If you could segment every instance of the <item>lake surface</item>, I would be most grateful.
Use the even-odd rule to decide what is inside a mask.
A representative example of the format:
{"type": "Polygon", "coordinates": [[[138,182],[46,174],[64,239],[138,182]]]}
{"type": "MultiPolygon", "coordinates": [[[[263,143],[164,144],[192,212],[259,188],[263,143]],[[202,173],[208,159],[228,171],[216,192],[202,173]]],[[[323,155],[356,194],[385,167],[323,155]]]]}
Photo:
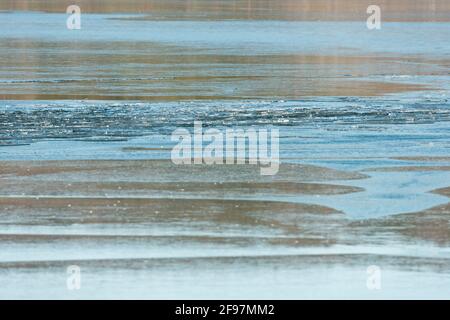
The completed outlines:
{"type": "Polygon", "coordinates": [[[259,20],[154,20],[143,14],[82,14],[82,30],[67,30],[65,14],[17,11],[0,13],[0,245],[0,297],[5,298],[425,298],[447,298],[450,287],[450,235],[448,190],[450,178],[450,22],[384,22],[381,30],[369,31],[363,21],[348,22],[259,20]],[[281,167],[279,175],[266,179],[245,166],[222,166],[178,167],[170,165],[171,133],[178,128],[193,130],[193,121],[202,121],[205,128],[279,128],[281,167]],[[82,290],[70,291],[66,289],[67,266],[78,265],[82,268],[82,290]],[[382,271],[382,289],[373,291],[366,287],[367,266],[378,265],[382,271]]]}

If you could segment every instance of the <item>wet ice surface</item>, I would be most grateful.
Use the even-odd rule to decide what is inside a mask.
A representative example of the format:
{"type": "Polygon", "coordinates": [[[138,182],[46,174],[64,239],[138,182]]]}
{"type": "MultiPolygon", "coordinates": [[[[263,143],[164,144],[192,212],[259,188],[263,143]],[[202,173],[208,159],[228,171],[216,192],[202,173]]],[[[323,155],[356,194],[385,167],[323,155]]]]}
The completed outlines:
{"type": "MultiPolygon", "coordinates": [[[[428,172],[374,172],[370,168],[412,165],[430,165],[426,162],[397,160],[392,158],[408,156],[448,156],[450,152],[450,112],[448,100],[441,96],[410,99],[393,97],[389,98],[326,98],[297,101],[195,102],[188,103],[88,102],[29,102],[5,101],[0,108],[1,143],[4,147],[0,148],[0,160],[60,160],[95,159],[170,159],[170,151],[175,143],[170,140],[171,133],[177,128],[186,128],[192,132],[194,121],[202,121],[204,128],[262,128],[271,127],[280,129],[280,152],[282,161],[310,164],[351,171],[366,170],[370,178],[342,183],[364,188],[365,192],[336,196],[299,196],[294,199],[264,195],[267,199],[321,204],[341,210],[353,218],[369,218],[418,211],[447,202],[447,198],[427,191],[448,186],[450,179],[449,171],[428,172]]],[[[450,163],[439,162],[440,167],[450,163]]]]}
{"type": "MultiPolygon", "coordinates": [[[[331,22],[319,21],[315,22],[293,21],[158,21],[120,20],[120,18],[135,17],[139,15],[127,15],[83,14],[82,32],[70,34],[69,40],[77,41],[84,40],[105,42],[112,41],[146,41],[158,43],[193,45],[201,48],[208,47],[222,52],[227,48],[232,52],[254,52],[255,47],[263,52],[316,52],[335,50],[339,47],[344,52],[353,52],[355,48],[367,52],[442,55],[448,55],[448,40],[450,33],[447,23],[420,23],[420,28],[414,23],[385,22],[382,29],[377,32],[367,32],[366,21],[356,22],[331,22]]],[[[55,14],[32,12],[15,12],[13,13],[1,13],[2,38],[23,38],[50,39],[54,41],[65,41],[69,39],[66,27],[67,14],[55,14]],[[6,28],[13,24],[15,28],[6,28]]]]}
{"type": "Polygon", "coordinates": [[[350,217],[357,219],[368,218],[377,218],[395,214],[414,212],[423,210],[435,206],[448,203],[447,197],[430,193],[428,192],[439,188],[448,187],[450,176],[450,172],[407,172],[369,173],[370,178],[359,181],[339,181],[346,185],[352,185],[364,188],[364,192],[344,196],[340,195],[331,197],[319,195],[314,198],[299,197],[298,201],[306,203],[315,203],[335,208],[344,212],[350,217]]]}
{"type": "MultiPolygon", "coordinates": [[[[281,293],[287,299],[319,299],[323,298],[340,299],[344,298],[365,299],[401,299],[419,297],[426,299],[444,299],[449,296],[437,289],[436,282],[442,288],[449,288],[449,273],[431,271],[425,267],[408,266],[408,270],[399,271],[388,259],[384,259],[382,290],[368,290],[366,286],[367,272],[356,263],[363,261],[368,263],[381,262],[379,258],[348,256],[327,258],[286,256],[260,259],[244,258],[201,259],[197,261],[188,259],[139,260],[125,265],[119,262],[110,264],[91,264],[83,267],[82,290],[69,291],[65,287],[66,277],[64,264],[56,264],[50,267],[43,265],[36,268],[31,271],[24,269],[12,272],[7,270],[0,271],[2,276],[10,280],[1,288],[11,293],[5,298],[22,298],[31,297],[39,299],[45,296],[59,299],[98,298],[115,299],[119,291],[128,299],[173,299],[173,297],[189,297],[193,299],[244,299],[250,296],[256,299],[278,299],[281,293]],[[26,292],[16,290],[11,284],[23,281],[28,284],[26,292]],[[354,265],[345,265],[347,259],[355,261],[354,265]],[[47,284],[45,294],[40,286],[43,282],[47,284]],[[328,265],[329,260],[333,262],[333,266],[328,265]],[[403,290],[397,290],[401,283],[403,290]]],[[[400,264],[406,261],[399,259],[400,264]]],[[[412,263],[419,264],[419,260],[412,263]]]]}
{"type": "Polygon", "coordinates": [[[448,75],[449,39],[449,23],[420,23],[420,28],[411,23],[386,23],[376,32],[368,32],[365,22],[230,21],[156,21],[118,20],[122,15],[105,15],[83,14],[82,30],[67,31],[65,14],[14,12],[0,14],[0,60],[2,64],[0,71],[0,91],[7,99],[28,99],[153,100],[191,101],[200,98],[204,100],[249,99],[293,99],[304,96],[334,96],[381,95],[385,93],[431,88],[439,90],[446,87],[445,79],[448,75]],[[418,84],[426,86],[418,88],[418,84]]]}
{"type": "MultiPolygon", "coordinates": [[[[379,135],[385,142],[390,139],[396,142],[400,135],[408,137],[421,134],[429,128],[435,132],[434,141],[443,133],[442,142],[446,141],[446,124],[440,130],[441,123],[450,121],[450,104],[445,96],[432,99],[423,99],[414,101],[377,98],[320,98],[298,101],[265,101],[221,102],[167,102],[163,103],[62,101],[58,102],[35,101],[31,102],[3,101],[0,106],[0,144],[5,145],[24,144],[51,139],[66,139],[86,141],[103,141],[129,140],[135,136],[141,136],[162,134],[169,135],[178,127],[192,127],[194,121],[202,121],[205,128],[265,126],[275,126],[287,132],[303,134],[307,144],[317,131],[334,137],[338,131],[340,141],[333,141],[335,144],[350,138],[362,145],[374,140],[371,135],[379,135]]],[[[428,141],[429,134],[425,134],[422,138],[417,135],[416,140],[428,141]]],[[[290,137],[286,141],[288,147],[290,137]]]]}
{"type": "MultiPolygon", "coordinates": [[[[39,209],[32,206],[2,206],[0,226],[0,297],[5,298],[280,298],[448,298],[450,273],[448,245],[421,238],[421,229],[411,239],[394,232],[393,226],[381,228],[381,235],[371,229],[358,235],[356,228],[336,229],[337,222],[346,219],[357,223],[363,219],[388,218],[396,214],[415,212],[447,203],[449,198],[429,192],[450,185],[450,161],[400,160],[393,158],[407,156],[450,157],[450,116],[448,67],[450,28],[444,23],[384,23],[381,32],[368,32],[364,22],[186,21],[135,21],[119,20],[123,15],[83,15],[82,33],[69,33],[65,28],[66,14],[18,13],[0,13],[0,83],[1,93],[65,93],[70,100],[42,101],[0,101],[0,160],[122,160],[169,159],[173,144],[169,137],[174,129],[181,127],[192,130],[193,120],[202,121],[205,128],[280,128],[281,161],[365,173],[366,179],[324,181],[331,183],[364,188],[360,192],[332,195],[240,194],[224,193],[214,207],[221,207],[227,200],[276,201],[322,205],[339,210],[344,214],[319,216],[280,212],[268,216],[289,225],[299,218],[301,229],[286,235],[278,226],[246,225],[239,220],[220,224],[217,220],[197,221],[198,216],[208,218],[213,206],[185,218],[185,207],[172,219],[147,217],[155,207],[141,206],[143,223],[111,223],[109,214],[124,220],[128,219],[113,208],[83,207],[70,209],[66,206],[39,209]],[[180,102],[89,101],[70,99],[70,94],[87,88],[95,93],[138,94],[152,86],[157,93],[180,94],[184,90],[214,92],[232,96],[238,86],[258,98],[267,84],[275,94],[287,87],[315,86],[332,78],[344,85],[346,77],[380,82],[389,87],[399,83],[431,86],[435,91],[407,93],[370,98],[359,97],[315,97],[298,100],[250,99],[180,102]],[[305,55],[387,55],[387,63],[373,67],[358,60],[339,67],[336,62],[303,59],[305,55]],[[71,264],[82,266],[82,290],[74,293],[66,289],[66,267],[71,264]],[[369,291],[366,286],[366,269],[370,264],[382,267],[383,291],[369,291]],[[237,75],[245,78],[222,83],[210,75],[237,75]],[[297,54],[301,57],[275,58],[276,64],[262,55],[297,54]],[[251,77],[274,75],[274,81],[261,83],[251,77]],[[166,80],[193,75],[200,78],[171,82],[164,86],[166,80]],[[424,170],[404,171],[404,166],[422,166],[424,170]],[[398,171],[379,171],[380,167],[399,167],[398,171]],[[297,77],[304,82],[280,82],[297,77]],[[342,243],[327,242],[336,235],[342,243]],[[438,166],[447,167],[437,171],[429,168],[438,166]],[[422,57],[436,62],[424,64],[422,57]],[[309,237],[318,242],[301,242],[309,237]],[[390,61],[400,55],[404,60],[390,61]]],[[[124,198],[141,197],[167,200],[183,197],[158,191],[136,195],[131,188],[131,194],[123,193],[124,198]]],[[[419,226],[442,227],[445,241],[447,216],[440,217],[419,226]]],[[[120,184],[126,178],[144,181],[150,177],[129,177],[123,171],[107,178],[120,184]]],[[[39,184],[42,178],[51,182],[57,174],[40,174],[22,181],[39,184]]],[[[96,181],[92,171],[58,176],[96,181]]],[[[205,193],[185,196],[190,199],[205,199],[213,195],[205,193]]],[[[37,197],[18,193],[10,196],[19,200],[37,197]]],[[[88,201],[87,197],[75,193],[70,196],[88,201]]]]}

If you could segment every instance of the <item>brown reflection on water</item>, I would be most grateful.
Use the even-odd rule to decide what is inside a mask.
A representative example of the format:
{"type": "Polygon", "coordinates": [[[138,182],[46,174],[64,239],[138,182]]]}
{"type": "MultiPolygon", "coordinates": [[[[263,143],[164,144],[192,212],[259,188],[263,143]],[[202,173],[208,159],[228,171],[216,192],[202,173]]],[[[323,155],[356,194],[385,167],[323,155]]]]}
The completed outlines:
{"type": "MultiPolygon", "coordinates": [[[[362,179],[367,177],[357,172],[338,171],[322,167],[282,164],[279,176],[272,178],[258,176],[253,169],[243,165],[230,166],[225,170],[219,166],[173,166],[170,161],[36,161],[0,163],[0,217],[0,276],[6,289],[14,295],[48,297],[60,288],[63,296],[68,294],[57,275],[64,276],[67,265],[80,265],[87,280],[82,292],[82,297],[95,297],[128,295],[127,287],[138,297],[175,297],[215,293],[219,297],[229,290],[233,293],[245,280],[256,279],[262,288],[254,287],[241,295],[255,297],[262,292],[281,297],[307,295],[312,288],[322,288],[321,296],[338,295],[355,297],[368,292],[365,287],[367,266],[376,265],[382,268],[384,277],[395,277],[394,286],[404,295],[423,296],[423,291],[409,290],[410,284],[441,283],[450,274],[448,259],[442,255],[431,256],[432,250],[441,250],[450,244],[449,221],[450,205],[442,205],[422,212],[358,221],[348,219],[345,214],[330,207],[286,201],[268,201],[266,191],[277,194],[321,196],[362,191],[345,185],[349,179],[362,179]],[[233,199],[237,192],[249,196],[251,189],[259,198],[250,200],[233,199]],[[416,243],[428,251],[414,250],[416,243]],[[111,288],[111,284],[118,284],[121,288],[111,288]],[[324,181],[344,180],[329,184],[324,181]],[[176,193],[168,197],[167,191],[176,193]]],[[[435,191],[449,196],[448,188],[435,191]]]]}
{"type": "MultiPolygon", "coordinates": [[[[353,221],[349,219],[342,213],[330,207],[295,202],[295,196],[307,195],[311,196],[349,194],[365,190],[343,184],[350,179],[363,179],[368,177],[357,172],[339,171],[321,167],[290,164],[281,164],[279,176],[265,177],[255,174],[256,169],[249,165],[221,166],[176,166],[165,160],[140,161],[52,161],[2,162],[0,169],[0,217],[4,224],[19,226],[33,225],[53,227],[64,226],[70,227],[74,223],[85,226],[87,235],[92,226],[101,226],[104,235],[121,231],[128,233],[130,225],[139,230],[150,230],[153,225],[159,230],[170,229],[175,241],[188,230],[199,236],[212,232],[221,237],[227,237],[231,231],[244,237],[247,232],[276,237],[263,243],[267,245],[308,246],[336,244],[347,245],[410,245],[416,243],[426,242],[444,246],[450,243],[449,217],[450,213],[449,204],[441,205],[421,212],[395,215],[383,218],[353,221]],[[285,196],[282,202],[268,200],[268,196],[285,196]],[[320,183],[309,181],[325,181],[320,183]]],[[[449,197],[449,187],[434,192],[449,197]]]]}
{"type": "Polygon", "coordinates": [[[373,96],[399,92],[433,89],[423,85],[363,80],[367,77],[379,75],[381,71],[390,74],[431,75],[445,75],[446,71],[438,64],[442,62],[415,57],[350,56],[286,54],[258,54],[250,55],[210,53],[206,50],[142,42],[62,42],[17,40],[9,39],[1,43],[0,58],[2,68],[0,75],[5,81],[0,84],[0,99],[40,99],[53,100],[76,99],[113,100],[205,100],[228,99],[293,99],[306,96],[373,96]]]}

